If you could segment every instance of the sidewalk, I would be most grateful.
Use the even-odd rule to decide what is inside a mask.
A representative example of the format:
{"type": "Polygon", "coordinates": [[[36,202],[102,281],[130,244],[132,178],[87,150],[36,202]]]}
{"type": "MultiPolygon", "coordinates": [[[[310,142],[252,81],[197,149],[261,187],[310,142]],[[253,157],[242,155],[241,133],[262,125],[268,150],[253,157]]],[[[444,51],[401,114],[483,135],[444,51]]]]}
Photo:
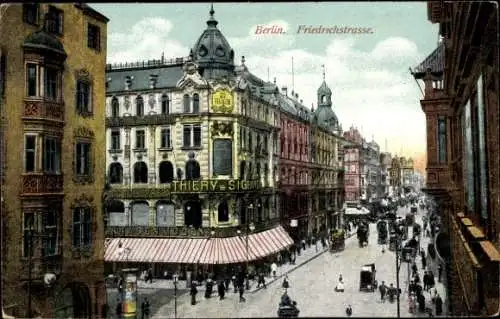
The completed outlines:
{"type": "MultiPolygon", "coordinates": [[[[282,277],[321,255],[329,250],[329,246],[324,249],[319,248],[317,252],[313,244],[309,247],[306,246],[306,250],[301,250],[301,254],[296,256],[295,264],[287,263],[278,267],[277,275],[275,278],[271,277],[266,277],[266,285],[268,285],[282,278],[282,277]]],[[[173,279],[166,279],[154,278],[152,283],[147,283],[143,280],[137,280],[137,289],[174,289],[173,279]]],[[[249,292],[253,293],[264,288],[256,288],[257,284],[257,280],[251,280],[249,292]]],[[[184,290],[188,290],[185,280],[179,280],[176,288],[180,291],[184,290]]],[[[353,231],[346,236],[346,241],[357,233],[353,231]]],[[[204,291],[206,285],[197,286],[198,291],[204,291]]],[[[321,243],[318,243],[318,247],[320,247],[321,243]]]]}

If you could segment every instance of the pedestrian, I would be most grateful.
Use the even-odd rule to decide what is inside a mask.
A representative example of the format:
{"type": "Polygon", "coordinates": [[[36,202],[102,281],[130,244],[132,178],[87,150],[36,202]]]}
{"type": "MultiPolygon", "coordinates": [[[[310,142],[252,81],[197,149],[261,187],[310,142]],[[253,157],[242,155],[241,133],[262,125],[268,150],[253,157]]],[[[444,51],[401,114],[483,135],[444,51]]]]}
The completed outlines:
{"type": "Polygon", "coordinates": [[[274,261],[271,266],[271,269],[273,277],[276,278],[277,274],[277,268],[278,268],[276,263],[274,261]]]}
{"type": "Polygon", "coordinates": [[[150,283],[152,283],[153,275],[153,273],[152,268],[149,268],[147,273],[148,277],[149,284],[150,283]]]}
{"type": "Polygon", "coordinates": [[[349,305],[347,306],[345,311],[347,316],[350,317],[352,316],[352,309],[351,305],[349,305]]]}
{"type": "Polygon", "coordinates": [[[221,301],[222,299],[223,301],[225,294],[225,289],[226,291],[224,284],[225,283],[221,280],[218,285],[218,293],[221,301]]]}
{"type": "Polygon", "coordinates": [[[301,244],[302,242],[302,250],[305,250],[306,248],[306,243],[305,239],[302,239],[301,244]]]}
{"type": "Polygon", "coordinates": [[[144,298],[144,300],[141,305],[141,307],[142,319],[147,319],[149,318],[150,310],[150,304],[147,298],[144,298]]]}
{"type": "Polygon", "coordinates": [[[426,259],[425,252],[421,257],[422,269],[426,269],[426,259]]]}
{"type": "Polygon", "coordinates": [[[116,317],[119,319],[121,319],[122,315],[122,309],[123,311],[122,306],[123,306],[121,301],[119,300],[121,299],[117,299],[117,304],[115,309],[116,315],[116,317]]]}
{"type": "Polygon", "coordinates": [[[379,289],[382,303],[383,302],[385,302],[385,297],[387,290],[387,286],[385,285],[385,281],[382,281],[381,285],[379,285],[379,289]]]}
{"type": "Polygon", "coordinates": [[[425,311],[425,296],[422,294],[421,294],[417,296],[417,300],[418,304],[419,312],[424,313],[425,311]]]}
{"type": "Polygon", "coordinates": [[[258,283],[257,287],[258,289],[261,285],[265,288],[267,288],[265,281],[265,278],[263,273],[261,272],[259,275],[258,279],[258,283]]]}
{"type": "Polygon", "coordinates": [[[287,275],[285,275],[282,285],[282,286],[284,289],[288,289],[289,288],[289,284],[287,275]]]}
{"type": "Polygon", "coordinates": [[[440,264],[439,263],[438,270],[438,282],[441,282],[442,275],[443,269],[442,265],[440,264]]]}
{"type": "Polygon", "coordinates": [[[426,271],[424,272],[423,281],[424,287],[422,288],[426,291],[428,291],[430,287],[429,283],[430,283],[429,277],[429,273],[426,271]]]}
{"type": "Polygon", "coordinates": [[[196,287],[196,284],[193,282],[191,285],[190,293],[191,297],[191,305],[195,305],[196,303],[196,295],[198,291],[196,287]]]}
{"type": "Polygon", "coordinates": [[[415,276],[417,274],[418,270],[417,266],[415,262],[413,262],[411,268],[412,266],[412,276],[415,276]]]}
{"type": "Polygon", "coordinates": [[[245,302],[246,300],[243,295],[244,295],[244,289],[243,285],[240,285],[239,288],[239,302],[245,302]]]}
{"type": "Polygon", "coordinates": [[[393,285],[392,283],[391,283],[388,289],[387,293],[389,297],[389,300],[391,303],[394,302],[395,292],[396,294],[396,289],[393,285]]]}
{"type": "Polygon", "coordinates": [[[436,316],[440,316],[442,314],[443,310],[443,301],[438,293],[435,300],[435,308],[436,316]]]}

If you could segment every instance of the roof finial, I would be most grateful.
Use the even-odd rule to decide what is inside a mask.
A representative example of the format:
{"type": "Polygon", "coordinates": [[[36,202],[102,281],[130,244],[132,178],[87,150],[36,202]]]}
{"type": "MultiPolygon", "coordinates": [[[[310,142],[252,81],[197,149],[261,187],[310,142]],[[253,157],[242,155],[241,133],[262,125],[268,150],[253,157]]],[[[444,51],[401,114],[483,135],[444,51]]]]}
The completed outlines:
{"type": "Polygon", "coordinates": [[[325,66],[323,63],[322,68],[322,73],[323,79],[325,82],[325,66]]]}
{"type": "Polygon", "coordinates": [[[245,63],[245,56],[242,56],[241,59],[241,64],[244,65],[245,63]]]}
{"type": "Polygon", "coordinates": [[[212,28],[214,28],[216,27],[218,23],[216,19],[215,21],[214,14],[215,12],[213,8],[213,2],[211,5],[211,8],[209,12],[210,14],[210,16],[207,22],[207,25],[212,28]]]}
{"type": "Polygon", "coordinates": [[[213,8],[213,3],[212,1],[211,6],[210,12],[209,12],[211,17],[213,18],[213,16],[215,12],[213,8]]]}

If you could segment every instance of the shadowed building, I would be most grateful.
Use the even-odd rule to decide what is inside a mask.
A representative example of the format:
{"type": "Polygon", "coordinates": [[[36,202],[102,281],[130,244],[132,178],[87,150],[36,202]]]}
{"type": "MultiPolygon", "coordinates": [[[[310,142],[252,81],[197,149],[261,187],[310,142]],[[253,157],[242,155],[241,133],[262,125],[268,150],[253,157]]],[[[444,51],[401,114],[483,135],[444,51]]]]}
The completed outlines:
{"type": "Polygon", "coordinates": [[[1,4],[0,9],[0,64],[2,152],[2,261],[3,305],[7,313],[19,317],[38,316],[46,318],[95,318],[103,316],[102,309],[106,302],[104,280],[103,256],[104,230],[101,201],[105,174],[104,150],[105,73],[107,18],[84,4],[1,4]]]}
{"type": "Polygon", "coordinates": [[[498,95],[499,87],[498,6],[491,2],[454,2],[434,1],[428,3],[428,19],[433,23],[439,23],[439,33],[442,38],[438,48],[425,59],[412,73],[415,78],[423,81],[425,86],[421,106],[426,115],[427,131],[427,187],[424,191],[437,201],[437,209],[442,221],[441,233],[436,238],[438,256],[446,263],[448,295],[450,302],[450,314],[458,316],[498,316],[500,302],[499,265],[500,230],[499,161],[499,112],[498,95]]]}

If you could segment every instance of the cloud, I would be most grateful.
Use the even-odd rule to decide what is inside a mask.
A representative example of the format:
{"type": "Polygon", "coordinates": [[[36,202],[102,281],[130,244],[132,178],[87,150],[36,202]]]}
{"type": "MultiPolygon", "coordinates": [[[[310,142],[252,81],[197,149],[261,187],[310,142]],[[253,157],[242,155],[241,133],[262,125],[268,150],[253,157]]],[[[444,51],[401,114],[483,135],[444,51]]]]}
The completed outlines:
{"type": "Polygon", "coordinates": [[[108,38],[108,63],[123,62],[129,62],[152,59],[159,59],[164,51],[166,57],[183,57],[189,55],[189,48],[185,46],[180,42],[171,38],[170,33],[173,26],[170,21],[162,18],[144,18],[131,27],[131,30],[126,30],[129,32],[117,33],[112,33],[108,38]]]}
{"type": "MultiPolygon", "coordinates": [[[[295,35],[286,33],[290,30],[289,24],[282,20],[274,20],[263,24],[250,27],[246,36],[240,37],[228,37],[229,30],[224,32],[237,57],[245,55],[247,66],[253,74],[272,82],[275,77],[278,86],[288,86],[288,92],[294,90],[306,106],[316,105],[317,89],[323,80],[322,75],[322,64],[326,70],[326,81],[332,91],[333,107],[345,131],[353,124],[360,129],[367,139],[373,136],[384,150],[386,138],[390,152],[399,153],[403,145],[406,153],[425,151],[425,117],[419,105],[421,94],[407,67],[417,65],[423,58],[415,44],[407,38],[393,37],[382,40],[367,51],[356,50],[357,38],[334,38],[325,48],[323,52],[314,52],[296,46],[295,35]],[[285,34],[256,34],[258,26],[284,30],[285,34]],[[293,77],[292,74],[292,56],[293,58],[293,77]]],[[[122,62],[158,58],[165,52],[165,57],[182,57],[188,55],[189,49],[171,35],[172,22],[161,18],[145,18],[121,34],[110,34],[109,60],[113,62],[122,62]]],[[[234,61],[239,64],[239,57],[234,61]]]]}

